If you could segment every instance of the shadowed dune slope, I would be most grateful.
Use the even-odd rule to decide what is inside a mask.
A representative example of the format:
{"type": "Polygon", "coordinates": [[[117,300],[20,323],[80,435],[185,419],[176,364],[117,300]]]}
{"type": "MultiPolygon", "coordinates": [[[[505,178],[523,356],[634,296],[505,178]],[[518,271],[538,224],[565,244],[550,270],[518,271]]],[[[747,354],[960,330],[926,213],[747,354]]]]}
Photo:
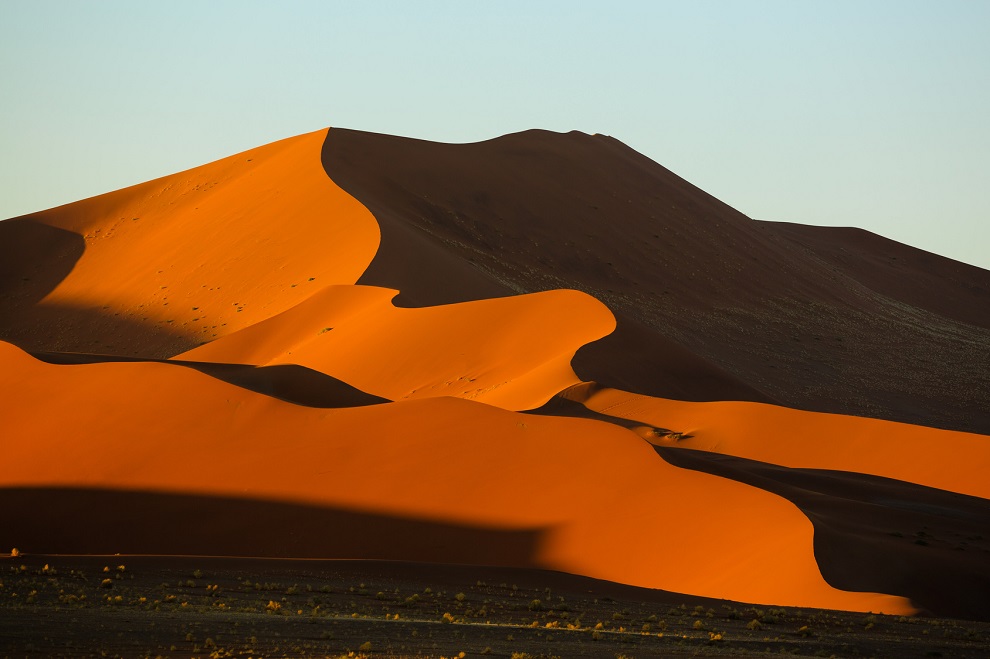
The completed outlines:
{"type": "Polygon", "coordinates": [[[372,210],[382,227],[381,249],[360,282],[401,290],[397,303],[418,306],[559,288],[581,289],[607,304],[619,325],[612,340],[592,344],[579,351],[573,365],[580,377],[654,396],[695,400],[748,400],[779,403],[805,409],[875,417],[990,434],[990,326],[987,315],[990,273],[859,232],[828,231],[753,221],[612,138],[600,135],[530,131],[472,144],[442,144],[334,128],[323,147],[323,164],[333,180],[372,210]]]}
{"type": "MultiPolygon", "coordinates": [[[[298,405],[327,408],[354,407],[384,403],[387,399],[372,395],[329,375],[295,364],[283,364],[264,366],[236,363],[180,361],[172,359],[168,363],[190,368],[232,385],[298,405]]],[[[44,363],[66,365],[110,363],[117,362],[143,362],[166,361],[108,355],[77,353],[39,353],[28,353],[44,363]]]]}
{"type": "Polygon", "coordinates": [[[762,224],[764,228],[788,239],[806,250],[809,255],[822,260],[837,269],[850,272],[860,282],[875,292],[927,312],[986,329],[990,327],[990,289],[986,285],[987,274],[985,270],[936,255],[886,238],[862,229],[847,227],[822,227],[780,222],[762,224]]]}
{"type": "Polygon", "coordinates": [[[569,365],[576,349],[613,331],[615,321],[606,307],[593,298],[577,291],[562,290],[417,309],[395,308],[390,301],[397,291],[365,286],[332,286],[284,313],[181,355],[182,360],[248,363],[258,365],[299,364],[338,378],[367,392],[394,400],[442,396],[458,396],[510,409],[528,409],[542,405],[556,393],[579,382],[569,365]]]}
{"type": "Polygon", "coordinates": [[[114,192],[0,223],[0,304],[4,321],[0,327],[0,338],[34,351],[98,352],[145,357],[168,357],[291,308],[320,288],[332,284],[353,284],[366,268],[379,246],[379,226],[365,208],[329,180],[318,162],[325,130],[276,142],[196,168],[114,192]]]}
{"type": "MultiPolygon", "coordinates": [[[[0,485],[9,501],[20,492],[71,488],[139,492],[298,505],[481,529],[536,532],[533,560],[539,566],[620,582],[744,601],[895,612],[912,610],[903,598],[835,590],[824,582],[813,557],[811,523],[785,499],[736,482],[671,466],[657,456],[650,445],[625,430],[593,421],[525,416],[478,403],[448,397],[333,410],[300,407],[237,388],[187,368],[166,363],[111,363],[64,366],[41,363],[9,344],[0,344],[4,364],[0,392],[10,409],[3,419],[6,455],[0,466],[0,485]],[[699,508],[721,510],[717,525],[704,515],[685,515],[672,525],[665,501],[686,498],[699,508]],[[36,402],[44,399],[59,415],[37,414],[36,402]]],[[[38,552],[72,552],[72,539],[54,532],[46,538],[31,524],[38,552]]],[[[273,526],[255,532],[272,536],[302,531],[281,526],[277,515],[264,516],[273,526]]],[[[474,547],[464,545],[453,558],[448,547],[438,559],[471,562],[474,547]]],[[[0,542],[17,544],[18,528],[4,525],[0,542]]],[[[367,527],[383,543],[392,524],[367,527]]],[[[206,534],[197,553],[217,554],[206,534]]],[[[202,510],[226,510],[221,501],[202,510]]],[[[306,517],[289,515],[285,524],[306,517]]]]}
{"type": "Polygon", "coordinates": [[[836,587],[874,590],[902,595],[930,614],[973,619],[990,619],[987,595],[990,590],[990,539],[985,534],[990,525],[990,501],[929,488],[901,481],[839,471],[794,469],[701,451],[670,447],[655,448],[671,464],[730,478],[785,497],[801,508],[815,526],[815,554],[825,579],[836,587]]]}

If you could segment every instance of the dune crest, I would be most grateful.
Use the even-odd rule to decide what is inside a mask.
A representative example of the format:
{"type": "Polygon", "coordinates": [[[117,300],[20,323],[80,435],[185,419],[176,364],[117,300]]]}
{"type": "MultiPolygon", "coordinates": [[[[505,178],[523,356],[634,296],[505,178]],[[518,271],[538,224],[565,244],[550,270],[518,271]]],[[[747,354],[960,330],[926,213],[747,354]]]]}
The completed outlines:
{"type": "Polygon", "coordinates": [[[612,332],[616,322],[606,306],[582,292],[562,290],[430,307],[406,309],[393,306],[390,301],[398,291],[366,286],[337,286],[324,290],[286,312],[176,357],[183,360],[268,365],[289,363],[302,365],[338,378],[366,392],[396,400],[443,396],[457,396],[513,410],[533,409],[542,405],[559,391],[579,382],[569,364],[577,349],[612,332]]]}
{"type": "Polygon", "coordinates": [[[380,236],[377,222],[367,209],[329,180],[320,166],[319,156],[326,129],[280,141],[153,181],[19,218],[82,237],[85,249],[67,275],[34,306],[18,310],[2,333],[26,348],[166,357],[248,326],[294,306],[320,288],[334,284],[353,284],[364,272],[378,248],[380,236]],[[60,312],[64,319],[85,310],[91,315],[54,339],[51,331],[37,327],[39,314],[60,312]],[[125,320],[132,324],[125,330],[112,323],[125,320]]]}
{"type": "Polygon", "coordinates": [[[579,402],[596,412],[645,424],[640,434],[658,445],[714,452],[795,468],[849,471],[880,476],[963,494],[990,499],[990,442],[986,436],[862,417],[810,412],[767,404],[735,401],[691,402],[661,399],[584,383],[562,393],[563,397],[579,402]],[[656,435],[652,428],[669,430],[685,435],[675,440],[656,435]]]}

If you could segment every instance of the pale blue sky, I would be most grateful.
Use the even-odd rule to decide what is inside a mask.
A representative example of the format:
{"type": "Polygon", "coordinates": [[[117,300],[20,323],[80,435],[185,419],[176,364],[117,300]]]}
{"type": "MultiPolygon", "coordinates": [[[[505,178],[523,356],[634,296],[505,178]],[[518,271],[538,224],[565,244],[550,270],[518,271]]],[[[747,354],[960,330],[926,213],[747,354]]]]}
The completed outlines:
{"type": "Polygon", "coordinates": [[[475,141],[533,127],[611,134],[753,218],[858,227],[990,269],[990,1],[780,1],[506,2],[265,2],[61,2],[0,0],[0,217],[11,217],[101,193],[188,168],[268,142],[330,125],[451,142],[475,141]]]}

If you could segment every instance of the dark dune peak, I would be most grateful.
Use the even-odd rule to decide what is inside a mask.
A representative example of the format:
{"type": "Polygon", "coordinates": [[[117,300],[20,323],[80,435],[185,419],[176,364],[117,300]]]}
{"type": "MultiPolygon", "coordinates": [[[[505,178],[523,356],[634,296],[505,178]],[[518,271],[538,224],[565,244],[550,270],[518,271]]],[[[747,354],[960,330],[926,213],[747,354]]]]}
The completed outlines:
{"type": "Polygon", "coordinates": [[[811,256],[822,260],[834,268],[852,273],[860,283],[876,293],[928,312],[985,329],[990,329],[990,289],[987,285],[988,275],[985,270],[902,244],[865,230],[851,227],[823,227],[781,222],[767,222],[765,228],[796,243],[811,256]]]}
{"type": "Polygon", "coordinates": [[[445,144],[332,128],[323,147],[323,165],[332,179],[370,209],[381,225],[381,249],[360,282],[400,289],[399,304],[422,306],[556,288],[576,288],[606,303],[619,320],[615,336],[582,348],[573,364],[581,377],[651,395],[696,400],[728,399],[770,401],[804,409],[868,416],[990,434],[990,273],[862,232],[760,222],[752,220],[615,139],[600,135],[527,131],[473,144],[445,144]]]}

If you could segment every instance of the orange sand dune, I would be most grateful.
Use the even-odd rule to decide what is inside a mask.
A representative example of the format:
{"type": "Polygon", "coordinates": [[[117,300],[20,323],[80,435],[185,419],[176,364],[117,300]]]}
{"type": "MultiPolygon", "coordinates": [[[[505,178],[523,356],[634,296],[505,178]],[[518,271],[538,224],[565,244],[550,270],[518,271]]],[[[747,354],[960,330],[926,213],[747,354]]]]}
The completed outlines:
{"type": "MultiPolygon", "coordinates": [[[[170,176],[13,220],[27,238],[60,230],[62,243],[80,235],[85,245],[77,263],[42,263],[41,274],[16,278],[14,292],[25,304],[12,306],[2,335],[29,349],[92,352],[159,357],[170,356],[217,337],[225,335],[291,308],[320,288],[333,284],[352,284],[361,276],[379,246],[379,228],[371,213],[328,179],[319,162],[326,129],[280,141],[170,176]],[[72,269],[61,282],[50,282],[45,273],[72,269]],[[54,290],[29,290],[54,284],[54,290]]],[[[47,249],[36,254],[38,260],[76,258],[47,249]]]]}
{"type": "Polygon", "coordinates": [[[564,397],[581,402],[591,410],[612,416],[642,422],[641,434],[656,443],[726,454],[790,467],[849,471],[886,477],[973,496],[990,498],[990,442],[985,436],[867,418],[801,411],[767,404],[744,402],[688,402],[649,397],[585,383],[562,393],[564,397]],[[662,428],[691,436],[677,441],[654,436],[650,427],[662,428]]]}
{"type": "MultiPolygon", "coordinates": [[[[0,465],[0,487],[91,488],[173,493],[299,503],[493,528],[540,530],[535,565],[632,584],[752,602],[894,612],[911,611],[908,601],[888,596],[835,590],[823,581],[812,553],[812,525],[794,506],[779,497],[736,482],[670,466],[646,442],[621,429],[594,421],[526,416],[470,401],[439,398],[333,410],[300,407],[240,389],[181,366],[140,362],[58,366],[41,363],[8,344],[0,344],[0,396],[8,409],[2,420],[5,458],[0,465]],[[60,414],[38,413],[38,401],[60,414]]],[[[252,528],[252,534],[307,533],[300,528],[252,528]]],[[[72,551],[35,538],[34,551],[72,551]]],[[[18,544],[18,528],[4,528],[2,542],[18,544]]],[[[473,547],[465,546],[459,556],[471,563],[473,547]]],[[[383,537],[381,542],[402,543],[403,537],[383,537]]],[[[207,537],[200,552],[212,553],[207,537]]]]}
{"type": "Polygon", "coordinates": [[[396,308],[389,302],[398,291],[366,286],[339,286],[326,289],[286,312],[181,355],[180,359],[204,362],[244,363],[257,365],[298,364],[336,377],[366,392],[395,400],[454,395],[514,410],[531,409],[542,405],[559,391],[579,382],[569,364],[577,348],[611,333],[616,324],[608,308],[595,299],[577,291],[561,290],[418,309],[396,308]]]}

